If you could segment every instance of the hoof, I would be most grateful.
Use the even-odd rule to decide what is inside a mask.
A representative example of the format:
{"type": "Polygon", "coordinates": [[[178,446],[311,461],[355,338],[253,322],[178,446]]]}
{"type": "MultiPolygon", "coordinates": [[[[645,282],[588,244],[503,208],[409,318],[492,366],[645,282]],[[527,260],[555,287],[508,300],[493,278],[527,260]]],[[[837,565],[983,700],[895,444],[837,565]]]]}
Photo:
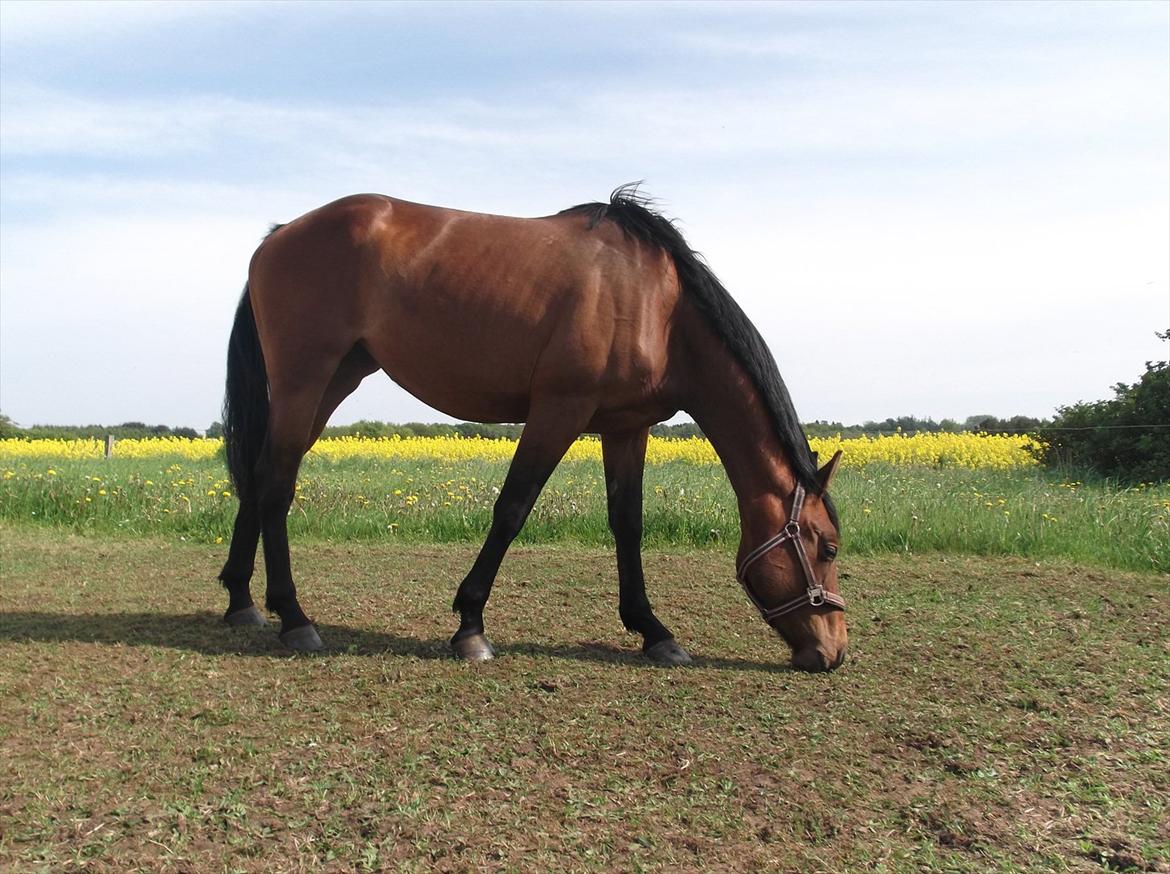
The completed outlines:
{"type": "Polygon", "coordinates": [[[224,617],[225,623],[232,627],[255,626],[263,626],[268,624],[267,620],[254,604],[248,607],[228,614],[224,617]]]}
{"type": "Polygon", "coordinates": [[[298,652],[309,652],[321,650],[324,646],[315,628],[311,623],[280,634],[280,640],[288,649],[298,652]]]}
{"type": "Polygon", "coordinates": [[[692,660],[688,653],[672,638],[667,638],[644,650],[644,656],[651,661],[658,665],[669,666],[690,664],[692,660]]]}
{"type": "Polygon", "coordinates": [[[474,662],[491,660],[495,655],[494,649],[488,639],[482,634],[475,634],[451,642],[452,652],[457,659],[474,662]]]}

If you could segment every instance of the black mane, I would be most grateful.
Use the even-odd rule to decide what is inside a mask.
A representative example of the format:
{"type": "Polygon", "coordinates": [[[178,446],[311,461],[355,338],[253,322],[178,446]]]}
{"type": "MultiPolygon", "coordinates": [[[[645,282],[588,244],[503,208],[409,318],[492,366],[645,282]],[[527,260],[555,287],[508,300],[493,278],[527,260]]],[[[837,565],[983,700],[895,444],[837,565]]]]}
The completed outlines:
{"type": "MultiPolygon", "coordinates": [[[[816,461],[772,353],[758,331],[694,249],[690,247],[672,221],[650,208],[653,201],[638,191],[638,182],[615,188],[608,203],[593,202],[572,207],[561,213],[579,213],[589,216],[589,228],[595,227],[603,220],[613,221],[630,237],[660,247],[672,256],[683,290],[697,306],[747,373],[762,397],[778,438],[789,458],[798,481],[809,491],[818,491],[816,461]]],[[[823,500],[834,526],[840,527],[835,509],[826,493],[823,500]]]]}

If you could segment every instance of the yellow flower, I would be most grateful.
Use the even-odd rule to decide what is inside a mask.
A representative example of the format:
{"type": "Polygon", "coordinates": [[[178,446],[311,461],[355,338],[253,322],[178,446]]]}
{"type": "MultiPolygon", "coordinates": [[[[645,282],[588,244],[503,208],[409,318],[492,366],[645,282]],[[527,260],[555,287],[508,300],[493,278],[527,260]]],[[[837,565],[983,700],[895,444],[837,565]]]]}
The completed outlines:
{"type": "MultiPolygon", "coordinates": [[[[825,458],[841,448],[847,467],[863,467],[869,463],[964,468],[1014,468],[1035,466],[1038,462],[1032,451],[1042,445],[1034,438],[1024,435],[956,433],[921,433],[911,436],[900,432],[890,436],[847,438],[810,438],[811,448],[825,458]]],[[[512,458],[518,441],[472,437],[396,437],[384,438],[339,437],[319,440],[309,453],[333,461],[354,457],[416,460],[420,459],[455,460],[476,459],[506,461],[512,458]]],[[[179,458],[193,462],[212,459],[223,448],[220,439],[202,438],[155,437],[117,441],[113,454],[119,458],[179,458]]],[[[49,458],[74,459],[98,459],[104,457],[104,440],[27,440],[9,438],[0,440],[0,459],[49,458]]],[[[710,443],[702,438],[673,439],[650,436],[647,448],[647,464],[669,463],[716,464],[720,462],[710,443]]],[[[600,440],[587,435],[574,442],[564,458],[570,461],[601,459],[600,440]]],[[[167,470],[171,475],[182,471],[182,464],[172,463],[167,470]]],[[[1076,489],[1079,481],[1064,486],[1076,489]]]]}

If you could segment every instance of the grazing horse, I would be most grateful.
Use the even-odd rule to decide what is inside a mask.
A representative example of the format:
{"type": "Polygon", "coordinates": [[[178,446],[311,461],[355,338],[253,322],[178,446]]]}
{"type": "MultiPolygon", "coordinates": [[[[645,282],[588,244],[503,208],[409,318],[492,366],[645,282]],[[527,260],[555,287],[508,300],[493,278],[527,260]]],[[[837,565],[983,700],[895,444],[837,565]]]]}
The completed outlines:
{"type": "Polygon", "coordinates": [[[547,479],[575,439],[584,432],[600,433],[611,530],[616,541],[620,618],[626,628],[643,636],[643,654],[661,664],[687,663],[689,656],[651,609],[641,565],[642,482],[649,427],[683,410],[692,416],[718,452],[737,497],[741,526],[737,578],[766,621],[789,645],[795,668],[832,671],[843,659],[848,640],[835,564],[840,526],[827,492],[841,453],[819,470],[769,348],[748,318],[669,220],[654,211],[634,186],[622,186],[604,203],[588,203],[542,218],[514,218],[438,208],[371,194],[346,197],[273,229],[254,254],[230,336],[224,418],[227,463],[240,501],[228,558],[219,577],[231,597],[224,619],[233,626],[264,623],[248,589],[261,534],[267,571],[266,606],[281,618],[281,641],[292,650],[318,650],[322,642],[298,601],[290,567],[286,521],[301,461],[339,404],[378,368],[423,402],[457,419],[525,423],[483,547],[453,600],[461,622],[450,644],[457,658],[490,659],[494,653],[484,633],[483,612],[505,552],[523,525],[547,479]]]}

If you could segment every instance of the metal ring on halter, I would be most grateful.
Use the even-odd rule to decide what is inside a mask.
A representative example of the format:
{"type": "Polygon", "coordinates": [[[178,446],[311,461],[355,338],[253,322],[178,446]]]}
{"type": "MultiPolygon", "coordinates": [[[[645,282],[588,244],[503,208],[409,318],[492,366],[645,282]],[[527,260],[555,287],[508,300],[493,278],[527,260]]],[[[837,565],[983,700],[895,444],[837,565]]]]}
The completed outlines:
{"type": "Polygon", "coordinates": [[[779,533],[751,551],[742,561],[737,570],[737,579],[768,624],[772,626],[773,620],[807,606],[819,607],[827,605],[837,609],[845,610],[845,601],[840,595],[826,590],[817,580],[810,560],[801,537],[799,521],[805,495],[803,486],[797,484],[793,497],[792,511],[789,520],[779,533]],[[769,551],[788,541],[794,542],[798,559],[806,580],[806,591],[797,597],[772,608],[766,608],[749,586],[747,580],[747,569],[769,551]]]}

